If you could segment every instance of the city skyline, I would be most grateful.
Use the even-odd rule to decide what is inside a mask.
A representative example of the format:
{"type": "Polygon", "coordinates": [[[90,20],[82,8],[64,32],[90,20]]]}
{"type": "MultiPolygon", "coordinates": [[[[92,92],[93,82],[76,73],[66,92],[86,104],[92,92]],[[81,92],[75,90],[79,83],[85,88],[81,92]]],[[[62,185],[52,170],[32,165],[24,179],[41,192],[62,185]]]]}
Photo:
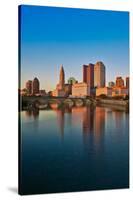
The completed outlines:
{"type": "MultiPolygon", "coordinates": [[[[37,85],[38,91],[41,90],[45,90],[45,92],[50,92],[54,91],[55,87],[60,84],[60,80],[61,81],[65,82],[61,84],[71,85],[72,84],[73,86],[73,83],[70,83],[71,78],[76,83],[87,83],[88,81],[88,86],[91,88],[95,88],[94,84],[95,74],[98,72],[94,72],[95,71],[93,68],[93,71],[94,75],[93,73],[93,78],[88,74],[88,75],[84,73],[89,73],[85,71],[84,68],[90,67],[90,65],[92,70],[92,66],[94,69],[96,65],[97,66],[98,63],[101,63],[103,65],[105,64],[100,61],[98,62],[96,62],[96,64],[89,63],[88,65],[83,65],[82,68],[82,79],[81,81],[74,79],[76,78],[72,76],[68,79],[64,78],[66,77],[64,67],[62,64],[59,68],[59,71],[57,83],[55,83],[54,88],[53,90],[46,90],[46,88],[42,88],[41,86],[41,82],[39,78],[37,77],[32,77],[32,78],[25,81],[24,86],[24,87],[20,89],[22,90],[27,88],[27,85],[31,85],[30,87],[34,87],[32,86],[34,81],[36,80],[38,81],[37,85]],[[62,81],[61,72],[63,70],[63,79],[62,81]],[[84,75],[85,77],[86,75],[88,76],[85,79],[84,75]],[[87,79],[88,79],[89,77],[89,80],[84,80],[87,79]]],[[[116,75],[114,79],[114,81],[109,81],[107,84],[105,80],[105,85],[101,86],[98,87],[102,88],[107,87],[109,87],[110,84],[114,84],[112,85],[111,86],[111,87],[116,86],[120,87],[117,84],[117,79],[120,80],[118,79],[122,80],[122,84],[124,88],[128,83],[129,86],[129,76],[121,77],[123,76],[118,76],[116,75]]],[[[105,78],[104,78],[106,81],[106,71],[105,74],[105,78]]],[[[33,89],[30,88],[31,92],[30,92],[31,94],[33,89]]],[[[106,66],[104,66],[105,68],[105,72],[106,70],[106,66]]],[[[89,72],[90,73],[92,73],[92,72],[89,72]]]]}
{"type": "Polygon", "coordinates": [[[115,80],[116,76],[120,76],[124,77],[129,76],[129,19],[128,12],[102,11],[79,9],[57,8],[26,6],[22,6],[21,19],[21,78],[22,76],[21,84],[21,88],[25,87],[25,81],[37,76],[41,83],[40,87],[45,89],[48,91],[54,89],[55,85],[58,81],[59,65],[64,64],[66,80],[71,76],[80,82],[82,79],[82,64],[96,63],[96,60],[102,60],[106,67],[107,71],[106,76],[107,78],[106,83],[115,80]],[[47,21],[44,21],[46,17],[47,21]],[[63,11],[63,18],[62,16],[63,11]]]}
{"type": "Polygon", "coordinates": [[[43,88],[40,88],[40,82],[38,78],[36,77],[32,80],[28,80],[25,84],[25,88],[19,91],[21,95],[36,96],[40,95],[38,96],[68,97],[85,97],[89,96],[94,97],[102,95],[109,96],[107,97],[117,96],[121,97],[124,96],[129,95],[129,77],[126,77],[124,81],[123,77],[117,76],[115,82],[108,82],[108,87],[106,84],[105,86],[106,74],[106,67],[103,62],[99,61],[101,62],[96,62],[95,66],[91,63],[87,65],[83,65],[82,67],[83,71],[82,70],[83,76],[83,81],[81,82],[77,82],[79,81],[73,78],[75,77],[70,77],[67,81],[66,83],[65,78],[65,71],[62,64],[60,67],[59,79],[56,85],[55,84],[55,89],[51,91],[47,91],[43,88]]]}

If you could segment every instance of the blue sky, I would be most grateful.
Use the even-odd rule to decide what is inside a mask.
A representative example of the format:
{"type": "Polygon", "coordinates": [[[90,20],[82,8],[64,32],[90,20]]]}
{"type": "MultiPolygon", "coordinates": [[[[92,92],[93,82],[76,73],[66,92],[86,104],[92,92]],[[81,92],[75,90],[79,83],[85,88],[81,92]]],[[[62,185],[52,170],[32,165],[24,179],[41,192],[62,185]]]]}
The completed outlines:
{"type": "Polygon", "coordinates": [[[21,44],[21,87],[24,88],[26,80],[33,79],[34,77],[38,77],[41,84],[41,88],[45,89],[48,91],[54,89],[57,82],[58,82],[59,76],[60,65],[63,64],[65,72],[66,80],[71,76],[74,76],[78,81],[82,81],[82,64],[95,63],[102,60],[106,67],[106,78],[107,82],[112,80],[114,81],[116,76],[121,76],[125,77],[129,75],[129,16],[128,12],[105,11],[81,9],[61,8],[38,6],[25,6],[25,5],[21,7],[21,36],[20,40],[21,44]]]}

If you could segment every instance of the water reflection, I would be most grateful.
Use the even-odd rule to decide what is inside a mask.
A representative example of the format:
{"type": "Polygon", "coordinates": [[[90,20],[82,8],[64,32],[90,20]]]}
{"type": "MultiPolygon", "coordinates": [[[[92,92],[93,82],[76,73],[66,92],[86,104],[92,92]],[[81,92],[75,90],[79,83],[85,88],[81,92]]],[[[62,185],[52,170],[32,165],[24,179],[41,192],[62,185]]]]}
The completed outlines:
{"type": "Polygon", "coordinates": [[[29,118],[33,117],[35,120],[38,119],[39,115],[39,109],[35,109],[31,110],[27,110],[25,111],[25,115],[28,119],[29,116],[29,118]]]}
{"type": "MultiPolygon", "coordinates": [[[[103,139],[105,131],[105,127],[108,129],[110,125],[115,127],[119,129],[120,127],[121,121],[125,122],[126,118],[126,112],[122,111],[114,111],[110,109],[103,107],[99,107],[87,106],[85,107],[78,107],[66,108],[58,109],[60,108],[53,109],[53,113],[54,112],[56,116],[57,126],[59,128],[59,132],[62,139],[64,138],[65,131],[66,117],[67,115],[67,124],[69,124],[69,126],[77,126],[77,125],[82,127],[82,131],[84,144],[86,144],[87,140],[88,137],[89,139],[92,134],[95,140],[95,143],[99,143],[101,139],[101,137],[103,142],[104,140],[103,139]],[[110,123],[112,119],[114,123],[112,124],[108,124],[108,120],[110,123]]],[[[39,119],[39,115],[40,113],[39,109],[36,109],[32,110],[26,110],[24,115],[28,118],[33,118],[36,123],[36,125],[39,119]]],[[[41,111],[45,113],[45,110],[41,111]]]]}
{"type": "MultiPolygon", "coordinates": [[[[92,106],[88,107],[84,107],[83,112],[83,126],[82,124],[83,129],[83,133],[86,134],[92,133],[92,132],[94,125],[94,107],[90,107],[92,106]]],[[[82,113],[82,110],[81,111],[82,113]]]]}
{"type": "Polygon", "coordinates": [[[106,109],[101,107],[96,107],[94,114],[94,133],[96,141],[98,142],[102,135],[103,136],[104,136],[105,128],[106,120],[105,116],[106,112],[106,109]]]}
{"type": "Polygon", "coordinates": [[[64,137],[64,127],[65,121],[64,116],[65,118],[64,114],[65,116],[65,111],[60,109],[61,110],[57,109],[56,112],[57,117],[57,121],[60,133],[62,140],[64,137]]]}
{"type": "MultiPolygon", "coordinates": [[[[69,126],[81,128],[81,131],[83,140],[83,144],[86,152],[89,152],[90,148],[92,147],[96,149],[97,151],[99,150],[103,150],[104,142],[105,125],[106,123],[105,118],[106,113],[106,109],[101,107],[85,106],[86,107],[82,107],[62,108],[63,109],[55,108],[51,110],[54,112],[56,121],[56,125],[55,129],[57,129],[61,139],[61,141],[64,141],[65,133],[67,134],[69,132],[65,131],[65,127],[69,126]]],[[[39,121],[39,117],[43,120],[44,120],[44,116],[39,116],[40,110],[32,110],[34,111],[29,110],[31,111],[26,111],[26,117],[32,118],[31,117],[35,118],[34,119],[34,127],[37,131],[39,121]]],[[[44,111],[46,110],[42,111],[40,112],[46,112],[44,111]]]]}
{"type": "Polygon", "coordinates": [[[22,172],[24,190],[28,193],[35,191],[34,193],[67,191],[76,190],[80,191],[83,190],[121,188],[128,187],[128,163],[129,159],[128,155],[128,125],[129,115],[124,111],[114,110],[111,108],[97,106],[95,107],[91,106],[85,107],[76,107],[59,109],[54,107],[52,110],[29,110],[21,113],[23,129],[22,130],[22,137],[23,139],[22,146],[24,150],[22,155],[23,163],[22,172]]]}

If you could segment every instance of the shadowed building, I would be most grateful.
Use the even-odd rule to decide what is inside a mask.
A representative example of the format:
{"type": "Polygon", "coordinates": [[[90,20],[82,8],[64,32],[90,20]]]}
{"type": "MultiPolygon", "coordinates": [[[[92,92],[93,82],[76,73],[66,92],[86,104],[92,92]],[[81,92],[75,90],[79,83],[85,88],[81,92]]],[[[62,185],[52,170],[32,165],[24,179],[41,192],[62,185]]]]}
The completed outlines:
{"type": "Polygon", "coordinates": [[[91,64],[87,65],[83,65],[83,82],[87,83],[90,87],[91,89],[94,88],[94,64],[89,63],[91,64]]]}
{"type": "Polygon", "coordinates": [[[42,96],[46,96],[46,91],[42,89],[42,90],[39,91],[39,94],[42,96]]]}
{"type": "Polygon", "coordinates": [[[94,87],[98,87],[97,88],[101,87],[105,87],[105,65],[100,61],[96,63],[94,67],[94,87]]]}
{"type": "Polygon", "coordinates": [[[95,91],[94,90],[94,64],[91,63],[87,65],[83,65],[83,82],[87,83],[87,84],[90,88],[90,94],[88,95],[94,95],[95,91]]]}
{"type": "Polygon", "coordinates": [[[35,77],[32,83],[32,94],[35,95],[39,94],[39,90],[40,84],[38,79],[36,78],[35,77]]]}
{"type": "Polygon", "coordinates": [[[26,86],[27,94],[30,95],[32,94],[32,82],[33,81],[29,80],[26,82],[26,86]]]}
{"type": "Polygon", "coordinates": [[[130,89],[129,88],[129,77],[126,77],[126,88],[130,89]]]}

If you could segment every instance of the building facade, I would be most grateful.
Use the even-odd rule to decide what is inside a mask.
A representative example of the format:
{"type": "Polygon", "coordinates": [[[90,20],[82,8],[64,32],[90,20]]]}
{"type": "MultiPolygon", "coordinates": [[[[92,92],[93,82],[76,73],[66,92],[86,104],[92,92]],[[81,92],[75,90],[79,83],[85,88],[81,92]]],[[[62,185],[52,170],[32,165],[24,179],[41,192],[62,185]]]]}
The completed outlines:
{"type": "Polygon", "coordinates": [[[46,91],[42,89],[39,91],[40,96],[46,96],[46,91]]]}
{"type": "Polygon", "coordinates": [[[39,90],[40,86],[39,80],[36,78],[35,77],[32,83],[32,94],[35,95],[39,94],[39,90]]]}
{"type": "Polygon", "coordinates": [[[96,88],[96,96],[104,95],[109,96],[111,97],[112,95],[112,88],[108,87],[104,87],[102,88],[96,88]]]}
{"type": "Polygon", "coordinates": [[[122,77],[116,77],[116,87],[124,87],[124,79],[123,81],[122,77]]]}
{"type": "Polygon", "coordinates": [[[30,95],[32,94],[32,82],[33,81],[29,80],[26,82],[26,86],[27,94],[30,95]]]}
{"type": "Polygon", "coordinates": [[[97,88],[96,91],[96,96],[105,95],[109,97],[120,96],[125,96],[129,94],[129,89],[125,87],[115,87],[111,88],[109,87],[106,87],[102,88],[97,88]]]}
{"type": "Polygon", "coordinates": [[[129,77],[126,77],[126,88],[130,89],[129,88],[129,77]]]}
{"type": "Polygon", "coordinates": [[[62,90],[64,88],[65,82],[65,75],[63,65],[61,65],[60,73],[59,77],[59,81],[58,88],[62,90]]]}
{"type": "Polygon", "coordinates": [[[112,92],[112,96],[124,96],[129,95],[129,89],[125,87],[117,87],[113,88],[112,92]]]}
{"type": "Polygon", "coordinates": [[[90,96],[90,88],[88,84],[83,82],[84,83],[80,82],[82,83],[77,83],[73,85],[72,86],[72,96],[77,97],[81,97],[90,96]]]}
{"type": "Polygon", "coordinates": [[[83,65],[83,82],[87,83],[90,87],[92,90],[94,87],[94,64],[91,63],[87,65],[83,65]]]}
{"type": "Polygon", "coordinates": [[[94,87],[98,88],[103,87],[105,87],[105,72],[106,74],[105,65],[103,64],[104,63],[100,61],[96,63],[94,67],[94,87]]]}

